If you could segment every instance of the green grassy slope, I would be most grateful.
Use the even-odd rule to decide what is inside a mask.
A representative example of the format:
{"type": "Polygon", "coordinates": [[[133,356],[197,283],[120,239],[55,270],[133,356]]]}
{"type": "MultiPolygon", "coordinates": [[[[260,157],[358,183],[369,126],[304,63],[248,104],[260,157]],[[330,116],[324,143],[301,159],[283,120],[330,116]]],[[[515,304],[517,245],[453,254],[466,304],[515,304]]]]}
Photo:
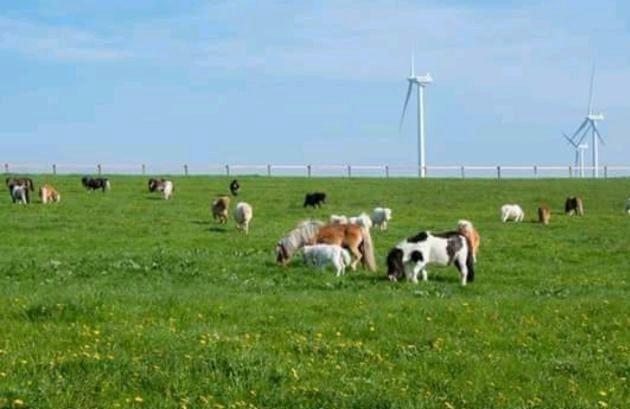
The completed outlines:
{"type": "Polygon", "coordinates": [[[228,192],[228,177],[175,177],[175,198],[167,202],[147,192],[145,178],[113,176],[111,193],[85,192],[78,176],[43,177],[34,177],[36,185],[51,183],[63,194],[60,205],[12,205],[5,191],[0,210],[0,407],[65,408],[151,407],[158,408],[560,408],[629,408],[630,346],[630,218],[623,211],[630,189],[628,180],[472,180],[239,178],[243,190],[238,199],[251,203],[255,214],[248,237],[235,229],[233,221],[224,227],[213,223],[208,206],[215,195],[228,192]],[[352,272],[341,278],[306,268],[297,257],[287,269],[274,265],[273,244],[304,218],[326,219],[330,213],[354,215],[381,204],[394,209],[389,231],[373,231],[379,265],[378,273],[352,272]],[[429,283],[391,283],[385,280],[384,255],[396,242],[423,229],[451,230],[460,218],[472,220],[482,236],[476,281],[462,289],[455,268],[429,268],[429,283]],[[501,224],[498,210],[503,203],[519,203],[527,213],[524,224],[501,224]],[[582,219],[561,214],[565,196],[576,194],[583,196],[586,214],[582,219]],[[328,192],[328,205],[316,210],[302,208],[303,193],[316,190],[328,192]],[[549,227],[534,223],[536,206],[545,203],[553,209],[549,227]]]}

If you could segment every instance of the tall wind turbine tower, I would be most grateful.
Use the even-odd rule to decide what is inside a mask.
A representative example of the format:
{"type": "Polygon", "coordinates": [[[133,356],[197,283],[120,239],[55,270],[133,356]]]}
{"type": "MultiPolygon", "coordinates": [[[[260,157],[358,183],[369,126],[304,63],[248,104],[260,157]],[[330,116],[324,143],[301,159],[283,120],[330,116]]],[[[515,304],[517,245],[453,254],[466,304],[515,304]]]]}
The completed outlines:
{"type": "Polygon", "coordinates": [[[399,126],[399,132],[401,130],[406,110],[412,91],[414,84],[417,88],[417,107],[418,129],[418,163],[419,177],[424,178],[426,175],[426,158],[425,141],[424,118],[424,88],[429,84],[433,82],[431,75],[429,73],[419,76],[415,76],[414,57],[412,52],[410,74],[407,79],[408,83],[408,87],[399,126]]]}
{"type": "Polygon", "coordinates": [[[600,133],[597,126],[597,121],[601,121],[604,120],[604,115],[600,113],[595,114],[592,110],[593,85],[594,81],[595,66],[593,64],[590,86],[588,106],[587,114],[584,120],[570,138],[564,137],[577,149],[584,144],[581,144],[590,132],[592,136],[592,147],[593,151],[592,155],[593,177],[597,178],[599,174],[599,142],[606,144],[600,133]]]}

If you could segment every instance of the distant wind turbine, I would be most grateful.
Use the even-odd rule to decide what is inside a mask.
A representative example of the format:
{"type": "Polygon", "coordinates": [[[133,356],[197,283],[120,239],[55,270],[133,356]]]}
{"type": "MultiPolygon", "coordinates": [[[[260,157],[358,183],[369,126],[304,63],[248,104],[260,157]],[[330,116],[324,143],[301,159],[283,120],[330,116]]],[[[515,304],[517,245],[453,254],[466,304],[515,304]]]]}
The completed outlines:
{"type": "Polygon", "coordinates": [[[593,177],[597,179],[599,172],[599,160],[598,143],[600,142],[605,145],[605,142],[598,129],[597,122],[604,120],[604,115],[600,113],[594,114],[592,110],[593,85],[594,83],[595,65],[593,65],[590,86],[587,115],[583,121],[571,137],[564,135],[567,140],[577,149],[585,149],[580,147],[585,145],[581,144],[590,132],[592,136],[592,144],[593,153],[592,157],[593,173],[593,177]]]}
{"type": "Polygon", "coordinates": [[[411,61],[410,74],[407,79],[408,83],[408,87],[399,125],[399,132],[401,130],[409,100],[411,95],[413,86],[417,85],[417,107],[418,129],[418,158],[419,176],[423,179],[426,175],[425,150],[424,112],[424,88],[429,84],[433,82],[431,75],[427,73],[421,76],[417,76],[414,74],[415,70],[414,63],[414,56],[412,53],[411,61]]]}
{"type": "Polygon", "coordinates": [[[566,133],[563,133],[564,138],[575,148],[575,155],[574,168],[579,171],[579,175],[582,179],[584,176],[584,151],[589,148],[587,144],[578,144],[571,139],[566,133]]]}

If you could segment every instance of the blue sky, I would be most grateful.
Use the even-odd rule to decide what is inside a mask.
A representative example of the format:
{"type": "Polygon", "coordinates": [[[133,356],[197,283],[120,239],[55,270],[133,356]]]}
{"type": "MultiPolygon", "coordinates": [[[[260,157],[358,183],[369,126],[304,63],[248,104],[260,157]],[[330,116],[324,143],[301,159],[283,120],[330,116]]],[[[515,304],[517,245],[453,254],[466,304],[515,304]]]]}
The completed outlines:
{"type": "Polygon", "coordinates": [[[594,108],[607,116],[600,128],[608,144],[601,149],[601,163],[630,164],[630,4],[620,1],[363,1],[188,1],[68,0],[40,1],[4,0],[0,5],[0,161],[31,163],[256,163],[381,164],[412,165],[416,163],[415,103],[400,133],[397,128],[405,93],[411,49],[415,49],[417,72],[430,71],[435,81],[426,91],[427,164],[569,164],[574,154],[561,137],[561,131],[571,132],[586,114],[591,63],[596,60],[594,108]]]}

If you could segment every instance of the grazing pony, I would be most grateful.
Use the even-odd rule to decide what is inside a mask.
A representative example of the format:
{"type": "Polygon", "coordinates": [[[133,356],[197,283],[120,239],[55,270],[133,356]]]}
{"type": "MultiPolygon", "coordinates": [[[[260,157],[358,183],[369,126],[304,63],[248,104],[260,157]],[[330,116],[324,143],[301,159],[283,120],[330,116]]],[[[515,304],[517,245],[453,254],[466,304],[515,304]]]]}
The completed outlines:
{"type": "Polygon", "coordinates": [[[24,185],[13,185],[11,189],[11,195],[13,203],[27,204],[29,203],[28,194],[28,190],[26,186],[24,185]]]}
{"type": "Polygon", "coordinates": [[[82,184],[88,191],[92,191],[100,189],[104,192],[111,189],[111,185],[108,179],[100,177],[96,178],[86,176],[82,178],[82,184]]]}
{"type": "Polygon", "coordinates": [[[164,178],[156,179],[158,178],[150,178],[148,181],[148,186],[149,192],[154,192],[158,190],[160,185],[166,181],[164,178]]]}
{"type": "Polygon", "coordinates": [[[313,208],[316,206],[321,208],[321,204],[325,204],[326,196],[326,194],[321,192],[315,192],[313,193],[306,193],[303,207],[305,208],[308,206],[312,206],[313,208]]]}
{"type": "Polygon", "coordinates": [[[236,206],[234,213],[234,216],[238,229],[242,229],[248,235],[248,227],[251,220],[253,216],[253,211],[251,205],[245,202],[239,202],[236,206]]]}
{"type": "Polygon", "coordinates": [[[457,226],[457,231],[465,237],[468,241],[472,252],[473,260],[475,263],[477,261],[477,257],[478,251],[480,244],[480,236],[478,232],[470,221],[466,220],[459,220],[457,226]]]}
{"type": "Polygon", "coordinates": [[[392,212],[390,208],[376,207],[373,211],[372,218],[372,222],[374,226],[378,226],[381,231],[387,230],[387,225],[391,218],[391,214],[392,212]]]}
{"type": "Polygon", "coordinates": [[[55,202],[59,202],[61,199],[61,195],[51,186],[46,184],[40,188],[39,192],[39,196],[43,204],[55,202]]]}
{"type": "Polygon", "coordinates": [[[332,224],[322,225],[322,223],[317,221],[310,221],[299,224],[297,228],[292,231],[277,243],[276,248],[277,262],[281,264],[286,265],[297,250],[306,245],[311,245],[316,243],[333,244],[341,246],[349,250],[352,258],[351,267],[354,271],[359,261],[370,271],[376,271],[376,263],[374,255],[374,249],[369,229],[359,225],[351,224],[344,225],[336,224],[332,224]]]}
{"type": "Polygon", "coordinates": [[[174,190],[174,186],[172,181],[168,180],[167,180],[160,184],[158,188],[158,190],[162,192],[163,196],[164,199],[167,200],[171,197],[174,190]]]}
{"type": "Polygon", "coordinates": [[[543,206],[538,208],[538,218],[539,222],[545,225],[549,225],[551,215],[551,211],[547,206],[543,206]]]}
{"type": "Polygon", "coordinates": [[[369,215],[363,212],[359,216],[355,216],[348,218],[348,222],[351,224],[356,224],[362,226],[363,226],[368,229],[371,229],[372,225],[372,221],[369,215]]]}
{"type": "Polygon", "coordinates": [[[630,198],[629,198],[626,203],[626,213],[630,215],[630,198]]]}
{"type": "Polygon", "coordinates": [[[329,223],[332,224],[348,224],[349,220],[348,219],[345,215],[340,215],[332,214],[329,218],[329,223]]]}
{"type": "Polygon", "coordinates": [[[230,183],[229,187],[230,191],[233,196],[237,196],[239,192],[240,188],[240,185],[236,178],[230,183]]]}
{"type": "Polygon", "coordinates": [[[30,203],[30,192],[34,192],[34,185],[32,179],[25,177],[18,178],[14,177],[7,177],[5,181],[6,184],[13,202],[16,202],[13,195],[13,186],[25,186],[24,196],[25,194],[25,203],[30,203]]]}
{"type": "Polygon", "coordinates": [[[506,204],[501,207],[501,219],[504,223],[509,220],[513,220],[516,222],[522,222],[524,218],[524,213],[521,207],[517,204],[506,204]]]}
{"type": "Polygon", "coordinates": [[[474,281],[474,264],[472,254],[468,241],[465,236],[457,232],[451,232],[440,234],[433,234],[427,231],[423,231],[414,236],[400,242],[390,251],[387,257],[388,270],[387,275],[391,281],[397,281],[404,276],[414,283],[418,282],[418,274],[422,273],[423,282],[428,280],[428,274],[426,268],[427,264],[449,265],[454,264],[461,274],[461,284],[465,285],[469,282],[474,281]]]}
{"type": "Polygon", "coordinates": [[[332,264],[335,268],[337,277],[338,276],[345,274],[345,267],[350,266],[351,260],[349,252],[340,246],[327,244],[317,244],[313,245],[307,245],[303,247],[304,262],[307,264],[311,264],[320,267],[321,269],[325,268],[327,264],[332,264]]]}
{"type": "Polygon", "coordinates": [[[214,220],[218,220],[221,225],[227,223],[228,217],[228,211],[230,203],[230,198],[227,196],[220,196],[212,203],[211,208],[212,214],[214,220]]]}
{"type": "Polygon", "coordinates": [[[577,214],[577,215],[582,216],[584,215],[582,199],[579,197],[568,197],[565,202],[565,213],[570,216],[577,214]]]}

